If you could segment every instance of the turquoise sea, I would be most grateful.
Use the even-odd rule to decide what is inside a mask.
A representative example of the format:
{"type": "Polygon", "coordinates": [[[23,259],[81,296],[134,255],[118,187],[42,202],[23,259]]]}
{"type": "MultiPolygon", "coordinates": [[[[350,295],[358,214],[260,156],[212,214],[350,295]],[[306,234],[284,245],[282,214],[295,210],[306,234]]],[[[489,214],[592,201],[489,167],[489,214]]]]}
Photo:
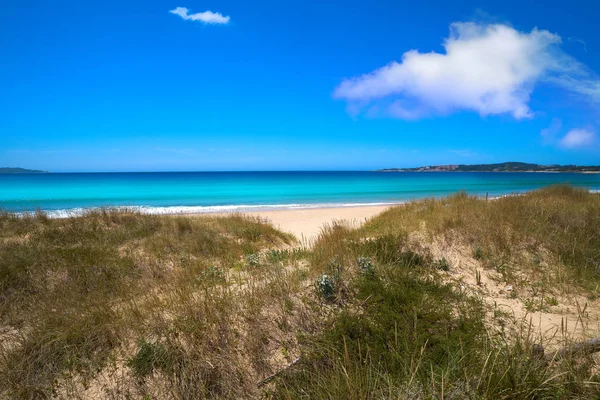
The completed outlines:
{"type": "Polygon", "coordinates": [[[496,196],[523,192],[553,184],[566,183],[596,191],[600,190],[600,174],[552,173],[397,173],[362,172],[167,172],[163,173],[61,173],[39,174],[0,174],[0,209],[12,212],[27,212],[39,209],[46,211],[52,216],[66,216],[92,207],[134,207],[149,213],[244,211],[266,209],[307,208],[394,203],[420,198],[444,196],[462,190],[471,194],[496,196]]]}

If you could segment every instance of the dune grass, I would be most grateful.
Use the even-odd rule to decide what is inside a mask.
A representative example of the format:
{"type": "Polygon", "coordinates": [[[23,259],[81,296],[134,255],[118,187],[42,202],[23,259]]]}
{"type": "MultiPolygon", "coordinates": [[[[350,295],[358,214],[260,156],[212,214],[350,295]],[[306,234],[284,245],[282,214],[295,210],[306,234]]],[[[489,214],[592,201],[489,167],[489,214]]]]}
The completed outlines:
{"type": "MultiPolygon", "coordinates": [[[[600,259],[599,225],[592,224],[600,215],[600,197],[568,187],[554,187],[524,196],[510,197],[488,202],[461,194],[440,200],[424,200],[393,208],[370,221],[360,230],[350,230],[340,226],[330,226],[315,245],[311,261],[320,273],[333,277],[338,311],[323,331],[306,339],[303,344],[305,357],[300,365],[286,372],[277,388],[277,398],[328,398],[363,399],[370,398],[529,399],[596,398],[600,393],[595,360],[591,357],[578,357],[547,363],[535,356],[534,337],[528,335],[511,337],[486,325],[492,313],[492,324],[502,324],[482,301],[466,294],[445,279],[445,271],[450,267],[444,259],[435,259],[425,245],[438,237],[483,249],[477,257],[486,266],[499,258],[525,273],[538,265],[520,263],[543,249],[553,263],[560,263],[565,277],[580,290],[594,290],[600,278],[600,270],[592,268],[600,259]],[[573,250],[572,246],[583,238],[588,239],[573,250]]],[[[562,284],[566,281],[548,280],[553,284],[562,284]]]]}
{"type": "MultiPolygon", "coordinates": [[[[292,243],[292,238],[259,221],[237,216],[214,218],[159,217],[112,211],[101,211],[70,219],[48,219],[42,214],[29,217],[18,217],[7,214],[0,216],[0,306],[1,324],[5,329],[0,350],[0,386],[11,398],[41,398],[57,395],[71,397],[83,389],[96,373],[129,357],[121,351],[140,343],[140,354],[127,363],[139,378],[155,369],[184,367],[163,362],[139,368],[144,352],[166,343],[173,352],[171,360],[187,362],[174,350],[197,354],[204,351],[219,359],[216,365],[225,364],[228,348],[218,344],[238,324],[240,328],[246,321],[235,321],[243,311],[247,318],[255,318],[261,306],[252,311],[247,303],[257,300],[268,301],[267,287],[253,287],[250,282],[253,278],[260,282],[267,273],[274,279],[284,280],[283,271],[248,265],[246,258],[266,247],[292,243]],[[241,293],[232,289],[241,274],[249,275],[242,280],[248,287],[241,293]],[[183,337],[187,347],[179,346],[175,337],[183,337]]],[[[213,372],[205,380],[227,382],[226,372],[213,372]]],[[[182,388],[182,392],[199,393],[201,388],[182,388]]],[[[203,386],[203,380],[190,376],[197,386],[203,386]]],[[[235,362],[232,362],[227,373],[235,374],[235,362]]],[[[145,391],[144,385],[140,384],[139,394],[145,391]]],[[[185,365],[191,372],[196,366],[185,365]]],[[[259,348],[261,343],[247,343],[259,348]]],[[[278,289],[285,292],[286,284],[278,289]]],[[[213,388],[215,392],[228,390],[213,388]]]]}
{"type": "Polygon", "coordinates": [[[152,216],[113,210],[94,211],[78,218],[48,219],[42,212],[30,217],[0,214],[0,398],[30,399],[35,398],[305,398],[356,399],[383,398],[528,399],[597,398],[600,394],[600,384],[595,357],[580,355],[548,362],[536,357],[533,338],[489,327],[503,322],[487,304],[447,278],[455,266],[430,249],[437,240],[471,249],[469,256],[485,269],[497,271],[508,281],[520,274],[534,277],[547,285],[579,291],[594,301],[600,281],[600,196],[562,185],[520,196],[487,201],[460,194],[439,200],[423,200],[392,208],[355,231],[337,223],[325,228],[312,249],[300,248],[293,238],[256,219],[239,216],[217,217],[152,216]]]}
{"type": "Polygon", "coordinates": [[[600,280],[600,196],[581,189],[576,189],[567,185],[557,185],[529,193],[524,196],[512,196],[486,201],[461,193],[442,200],[425,200],[410,203],[403,207],[393,208],[368,223],[363,230],[364,235],[403,234],[419,231],[425,233],[429,239],[442,237],[449,241],[461,242],[471,247],[474,254],[489,267],[504,270],[514,267],[522,270],[525,266],[533,269],[546,255],[548,264],[564,266],[561,270],[566,276],[555,276],[554,284],[581,283],[591,290],[597,290],[600,280]]]}

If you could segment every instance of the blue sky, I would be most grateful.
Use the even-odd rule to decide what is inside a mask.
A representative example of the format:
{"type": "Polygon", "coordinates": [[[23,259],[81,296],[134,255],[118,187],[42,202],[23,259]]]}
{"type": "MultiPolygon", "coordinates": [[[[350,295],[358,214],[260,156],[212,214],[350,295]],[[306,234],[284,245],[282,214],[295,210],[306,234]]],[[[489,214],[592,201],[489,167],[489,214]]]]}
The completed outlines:
{"type": "Polygon", "coordinates": [[[273,170],[366,169],[437,164],[518,161],[549,163],[600,164],[600,38],[596,24],[600,17],[600,3],[592,1],[429,1],[425,2],[332,0],[328,1],[273,1],[209,0],[76,2],[63,0],[26,2],[7,0],[0,15],[0,88],[0,166],[17,166],[58,171],[273,170]]]}

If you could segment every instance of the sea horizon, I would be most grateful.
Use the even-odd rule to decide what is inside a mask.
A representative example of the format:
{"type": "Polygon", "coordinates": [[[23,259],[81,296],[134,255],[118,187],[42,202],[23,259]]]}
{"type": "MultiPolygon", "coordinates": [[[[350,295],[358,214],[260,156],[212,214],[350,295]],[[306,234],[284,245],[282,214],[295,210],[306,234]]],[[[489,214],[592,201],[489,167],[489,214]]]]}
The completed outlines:
{"type": "Polygon", "coordinates": [[[390,205],[402,203],[412,200],[431,197],[437,198],[463,191],[471,195],[496,197],[505,195],[522,193],[555,184],[566,183],[593,191],[600,191],[600,175],[576,173],[500,172],[393,172],[353,171],[172,171],[168,172],[60,172],[44,174],[12,174],[0,175],[0,210],[16,213],[30,213],[40,209],[52,217],[66,217],[81,214],[90,209],[105,208],[127,208],[150,214],[181,214],[241,212],[271,210],[327,208],[390,205]]]}

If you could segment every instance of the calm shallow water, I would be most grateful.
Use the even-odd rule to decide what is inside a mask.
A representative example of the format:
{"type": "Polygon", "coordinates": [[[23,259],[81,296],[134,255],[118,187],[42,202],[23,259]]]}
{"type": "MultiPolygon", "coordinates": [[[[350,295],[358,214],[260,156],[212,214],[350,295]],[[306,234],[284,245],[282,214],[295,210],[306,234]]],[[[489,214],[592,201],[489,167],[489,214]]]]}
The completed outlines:
{"type": "Polygon", "coordinates": [[[138,207],[146,213],[209,212],[279,208],[305,208],[391,203],[432,196],[438,197],[464,190],[471,194],[495,196],[526,191],[558,183],[568,183],[593,190],[600,190],[600,174],[551,173],[416,173],[339,172],[171,172],[167,173],[64,173],[42,174],[0,174],[0,208],[13,212],[32,211],[38,209],[49,211],[55,216],[73,213],[89,207],[114,206],[138,207]]]}

